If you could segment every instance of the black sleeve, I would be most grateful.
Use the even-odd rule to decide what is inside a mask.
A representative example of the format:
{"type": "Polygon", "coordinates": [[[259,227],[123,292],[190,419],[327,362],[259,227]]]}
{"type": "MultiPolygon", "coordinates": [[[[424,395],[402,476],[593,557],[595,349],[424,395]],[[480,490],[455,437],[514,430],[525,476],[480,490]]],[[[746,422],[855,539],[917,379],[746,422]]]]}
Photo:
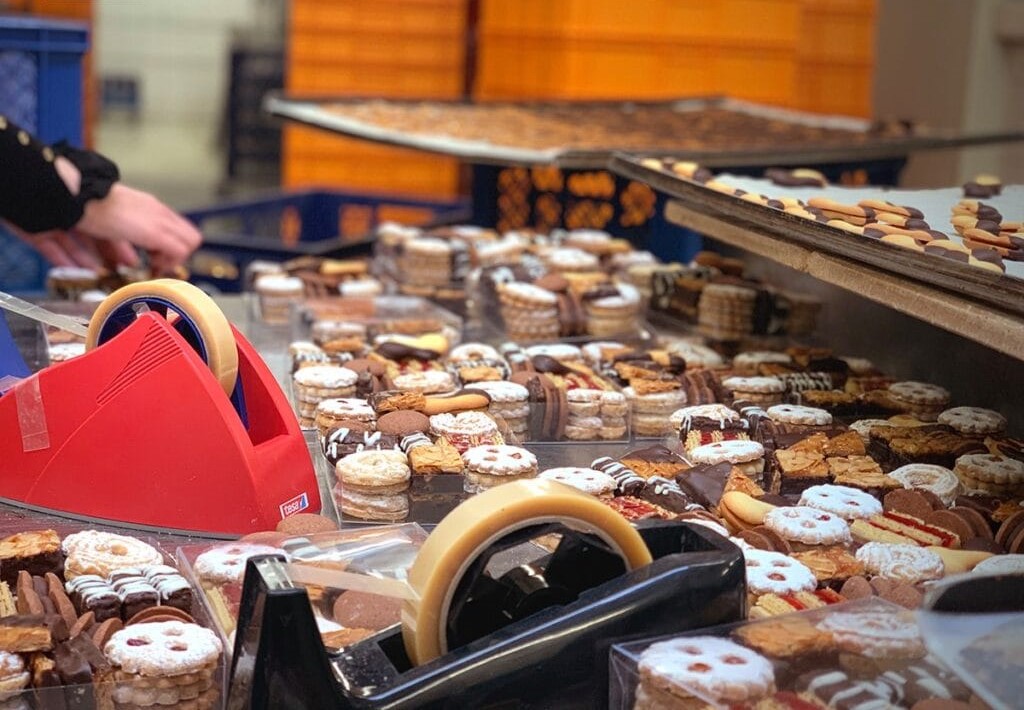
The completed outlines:
{"type": "Polygon", "coordinates": [[[104,197],[119,176],[115,165],[98,154],[75,149],[63,144],[54,147],[46,146],[0,114],[0,216],[29,233],[69,228],[75,225],[83,215],[85,202],[89,199],[104,197]],[[79,168],[82,175],[81,190],[78,195],[72,195],[57,172],[54,163],[56,155],[63,155],[79,168]]]}

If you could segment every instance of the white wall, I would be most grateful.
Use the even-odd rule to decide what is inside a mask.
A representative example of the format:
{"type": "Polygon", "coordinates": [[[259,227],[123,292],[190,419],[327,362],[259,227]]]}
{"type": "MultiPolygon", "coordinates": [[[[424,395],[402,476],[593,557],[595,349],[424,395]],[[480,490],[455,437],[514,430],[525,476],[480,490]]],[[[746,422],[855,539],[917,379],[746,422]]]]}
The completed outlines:
{"type": "Polygon", "coordinates": [[[197,128],[215,126],[224,104],[228,80],[229,43],[232,28],[250,26],[257,21],[267,0],[96,0],[94,40],[98,76],[114,73],[137,75],[140,80],[142,119],[149,121],[193,121],[197,128]]]}

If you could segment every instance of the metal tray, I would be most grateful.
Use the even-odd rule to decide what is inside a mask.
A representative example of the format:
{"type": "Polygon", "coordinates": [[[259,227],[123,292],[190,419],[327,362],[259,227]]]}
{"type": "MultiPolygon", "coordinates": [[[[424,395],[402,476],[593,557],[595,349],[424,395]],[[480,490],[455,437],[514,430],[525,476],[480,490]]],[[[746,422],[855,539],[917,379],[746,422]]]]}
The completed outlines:
{"type": "Polygon", "coordinates": [[[604,168],[615,152],[646,153],[689,158],[713,167],[835,162],[904,157],[909,151],[1024,140],[1024,131],[975,134],[948,132],[922,132],[893,135],[873,131],[869,121],[850,117],[817,115],[717,96],[691,98],[660,102],[491,102],[479,105],[458,101],[399,101],[344,97],[286,97],[271,93],[264,101],[264,109],[275,116],[357,138],[458,157],[474,163],[513,164],[553,164],[567,168],[604,168]],[[598,125],[609,109],[619,111],[626,117],[640,109],[662,111],[666,117],[708,109],[723,110],[792,125],[825,128],[839,131],[832,140],[816,143],[795,139],[789,144],[733,141],[724,149],[684,149],[631,142],[627,133],[615,144],[573,147],[555,145],[541,148],[518,145],[505,134],[485,135],[478,139],[460,138],[438,133],[383,126],[369,121],[343,116],[331,110],[331,106],[359,107],[374,104],[388,108],[435,108],[440,116],[447,109],[459,109],[473,126],[489,125],[483,117],[490,108],[512,108],[538,118],[550,118],[570,108],[572,125],[598,125]]]}

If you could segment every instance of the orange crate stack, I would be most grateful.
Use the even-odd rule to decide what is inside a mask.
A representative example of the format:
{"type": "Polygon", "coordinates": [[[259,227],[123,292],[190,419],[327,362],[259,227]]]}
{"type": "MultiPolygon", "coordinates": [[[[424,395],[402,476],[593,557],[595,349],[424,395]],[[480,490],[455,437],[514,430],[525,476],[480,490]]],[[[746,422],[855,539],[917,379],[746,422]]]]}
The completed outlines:
{"type": "Polygon", "coordinates": [[[801,42],[799,46],[799,89],[797,93],[798,107],[809,111],[847,114],[866,117],[871,115],[871,101],[875,48],[876,0],[803,0],[804,5],[801,22],[801,42]]]}
{"type": "MultiPolygon", "coordinates": [[[[291,4],[286,65],[286,89],[292,94],[398,98],[450,99],[463,96],[466,58],[465,45],[468,0],[293,0],[291,4]]],[[[450,197],[460,193],[460,170],[457,160],[335,136],[317,130],[287,125],[282,148],[282,182],[288,187],[321,185],[360,190],[400,192],[419,196],[450,197]]]]}

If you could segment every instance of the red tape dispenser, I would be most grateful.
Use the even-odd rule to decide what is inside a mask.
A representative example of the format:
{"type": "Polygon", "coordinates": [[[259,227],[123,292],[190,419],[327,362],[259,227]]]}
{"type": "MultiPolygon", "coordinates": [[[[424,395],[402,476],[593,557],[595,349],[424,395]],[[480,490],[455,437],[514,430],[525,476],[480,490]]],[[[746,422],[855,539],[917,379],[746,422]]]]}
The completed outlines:
{"type": "Polygon", "coordinates": [[[318,487],[307,445],[283,392],[258,354],[205,293],[186,282],[164,279],[128,285],[102,301],[89,323],[86,355],[47,368],[17,384],[0,398],[0,496],[16,504],[90,518],[207,534],[240,534],[271,529],[289,514],[320,511],[318,487]]]}

